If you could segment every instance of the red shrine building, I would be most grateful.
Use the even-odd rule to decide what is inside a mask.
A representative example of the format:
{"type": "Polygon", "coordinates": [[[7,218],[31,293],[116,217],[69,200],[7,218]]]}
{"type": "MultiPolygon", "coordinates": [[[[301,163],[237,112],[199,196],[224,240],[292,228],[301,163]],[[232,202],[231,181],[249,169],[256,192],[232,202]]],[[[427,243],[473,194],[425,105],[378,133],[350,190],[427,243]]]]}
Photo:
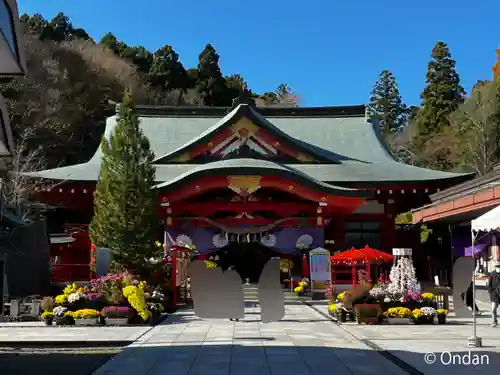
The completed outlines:
{"type": "MultiPolygon", "coordinates": [[[[194,245],[201,256],[238,248],[260,247],[293,259],[309,249],[323,247],[333,251],[369,246],[389,252],[394,247],[412,247],[419,236],[410,236],[395,229],[395,215],[429,203],[429,195],[473,177],[468,175],[434,171],[396,162],[385,145],[377,123],[369,122],[363,106],[305,108],[257,107],[250,104],[239,104],[231,108],[209,107],[135,107],[142,130],[149,140],[155,155],[156,178],[163,216],[161,227],[178,246],[194,245]]],[[[40,192],[41,199],[62,213],[58,217],[79,222],[79,226],[65,225],[69,240],[65,246],[59,236],[53,270],[59,269],[59,278],[75,279],[77,264],[88,267],[88,239],[80,237],[93,214],[93,192],[99,175],[101,151],[97,150],[91,160],[85,163],[31,173],[33,177],[47,179],[47,186],[56,186],[40,192]]],[[[118,122],[117,115],[107,118],[105,136],[109,136],[118,122]]]]}

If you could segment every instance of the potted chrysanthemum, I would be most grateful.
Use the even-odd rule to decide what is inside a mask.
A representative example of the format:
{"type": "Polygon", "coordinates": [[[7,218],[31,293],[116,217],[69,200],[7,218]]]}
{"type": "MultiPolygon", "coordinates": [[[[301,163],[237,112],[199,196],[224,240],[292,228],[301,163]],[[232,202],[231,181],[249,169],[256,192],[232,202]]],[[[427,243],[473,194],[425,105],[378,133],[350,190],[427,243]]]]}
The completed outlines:
{"type": "Polygon", "coordinates": [[[44,321],[45,325],[50,326],[53,324],[53,319],[54,315],[53,312],[48,311],[44,311],[41,315],[41,319],[44,321]]]}
{"type": "Polygon", "coordinates": [[[413,315],[411,310],[407,308],[403,307],[395,307],[393,308],[389,308],[386,313],[387,320],[389,324],[410,324],[410,321],[413,315]]]}
{"type": "Polygon", "coordinates": [[[120,326],[123,325],[127,325],[136,314],[132,308],[124,306],[107,306],[100,310],[100,315],[105,318],[105,325],[116,325],[120,326]]]}
{"type": "Polygon", "coordinates": [[[444,324],[446,323],[446,319],[448,312],[448,310],[440,308],[436,310],[436,313],[434,318],[434,322],[438,324],[444,324]]]}
{"type": "Polygon", "coordinates": [[[53,310],[54,318],[56,325],[60,326],[61,325],[73,325],[74,323],[73,317],[71,315],[67,308],[63,306],[55,306],[53,310]]]}
{"type": "Polygon", "coordinates": [[[81,309],[79,310],[78,310],[73,313],[73,317],[76,325],[97,325],[98,323],[97,318],[100,316],[99,311],[92,309],[81,309]]]}

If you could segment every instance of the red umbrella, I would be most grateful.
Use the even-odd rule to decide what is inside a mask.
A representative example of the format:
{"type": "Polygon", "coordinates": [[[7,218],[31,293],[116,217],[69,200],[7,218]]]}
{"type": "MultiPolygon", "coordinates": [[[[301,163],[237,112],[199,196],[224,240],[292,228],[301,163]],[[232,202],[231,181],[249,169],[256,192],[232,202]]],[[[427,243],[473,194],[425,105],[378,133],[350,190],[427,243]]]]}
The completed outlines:
{"type": "Polygon", "coordinates": [[[334,263],[345,263],[364,264],[385,263],[393,261],[393,255],[371,248],[366,244],[365,248],[359,249],[351,249],[334,255],[329,258],[330,261],[334,263]]]}

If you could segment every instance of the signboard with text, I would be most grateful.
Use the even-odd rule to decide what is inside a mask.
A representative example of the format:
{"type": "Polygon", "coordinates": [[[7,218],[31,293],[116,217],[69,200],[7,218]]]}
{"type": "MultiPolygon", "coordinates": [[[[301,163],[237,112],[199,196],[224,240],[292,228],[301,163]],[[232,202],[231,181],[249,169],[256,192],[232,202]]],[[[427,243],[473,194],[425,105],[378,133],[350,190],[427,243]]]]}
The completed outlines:
{"type": "Polygon", "coordinates": [[[331,283],[331,274],[329,258],[331,253],[327,250],[322,248],[318,248],[309,252],[310,277],[311,287],[311,292],[326,292],[331,283]]]}

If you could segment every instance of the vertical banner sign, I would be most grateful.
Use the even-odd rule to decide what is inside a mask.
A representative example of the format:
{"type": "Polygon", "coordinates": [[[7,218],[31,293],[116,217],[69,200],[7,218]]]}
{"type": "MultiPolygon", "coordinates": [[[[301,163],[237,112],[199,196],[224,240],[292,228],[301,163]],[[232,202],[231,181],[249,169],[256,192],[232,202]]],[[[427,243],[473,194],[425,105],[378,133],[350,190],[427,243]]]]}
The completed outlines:
{"type": "Polygon", "coordinates": [[[310,275],[311,289],[312,292],[326,292],[328,288],[331,283],[331,276],[329,260],[330,254],[328,250],[322,248],[318,248],[309,252],[310,275]]]}

